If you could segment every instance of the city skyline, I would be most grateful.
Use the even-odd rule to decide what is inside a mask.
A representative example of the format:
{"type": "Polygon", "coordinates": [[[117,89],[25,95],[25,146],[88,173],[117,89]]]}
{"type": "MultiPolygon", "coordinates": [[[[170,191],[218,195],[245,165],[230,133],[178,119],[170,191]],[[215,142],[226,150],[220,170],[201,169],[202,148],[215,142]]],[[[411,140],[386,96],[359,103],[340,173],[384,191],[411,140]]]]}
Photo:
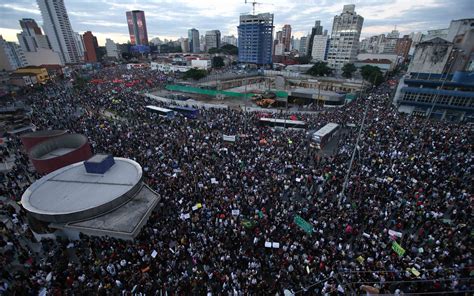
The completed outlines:
{"type": "MultiPolygon", "coordinates": [[[[174,39],[187,36],[188,29],[194,27],[201,32],[219,29],[223,35],[237,35],[237,28],[240,14],[252,12],[252,5],[245,4],[243,0],[232,0],[225,4],[215,0],[193,1],[148,1],[102,0],[90,0],[80,1],[66,0],[65,3],[73,30],[80,33],[91,30],[97,37],[100,45],[104,45],[106,37],[120,43],[129,41],[129,37],[125,12],[138,9],[146,11],[149,38],[174,39]]],[[[256,5],[256,13],[273,12],[275,16],[274,28],[280,28],[285,24],[291,24],[294,37],[304,36],[310,32],[315,20],[321,20],[321,25],[330,30],[334,16],[339,14],[344,4],[355,4],[358,13],[365,18],[361,39],[370,36],[390,32],[396,25],[401,34],[448,27],[450,20],[472,17],[474,6],[470,0],[458,0],[455,6],[435,0],[414,1],[400,0],[389,3],[380,0],[348,1],[297,1],[275,0],[270,4],[256,5]]],[[[44,24],[35,0],[19,0],[12,3],[6,0],[0,0],[2,15],[0,19],[0,33],[6,40],[17,42],[16,35],[21,31],[19,20],[23,18],[34,18],[40,26],[44,24]]]]}

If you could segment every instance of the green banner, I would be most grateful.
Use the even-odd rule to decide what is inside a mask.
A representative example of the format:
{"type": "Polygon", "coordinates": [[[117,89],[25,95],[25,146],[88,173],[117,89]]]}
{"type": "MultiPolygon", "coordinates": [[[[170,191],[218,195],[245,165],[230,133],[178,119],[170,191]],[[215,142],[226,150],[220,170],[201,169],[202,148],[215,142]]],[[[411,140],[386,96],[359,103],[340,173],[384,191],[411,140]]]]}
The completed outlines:
{"type": "Polygon", "coordinates": [[[294,219],[294,223],[304,230],[306,232],[309,234],[311,234],[313,231],[313,226],[298,215],[295,215],[294,219]]]}
{"type": "Polygon", "coordinates": [[[246,219],[242,219],[241,224],[243,226],[246,228],[252,228],[256,225],[255,224],[252,220],[246,219]]]}
{"type": "Polygon", "coordinates": [[[392,246],[392,248],[400,257],[403,256],[406,251],[395,241],[393,241],[392,246]]]}

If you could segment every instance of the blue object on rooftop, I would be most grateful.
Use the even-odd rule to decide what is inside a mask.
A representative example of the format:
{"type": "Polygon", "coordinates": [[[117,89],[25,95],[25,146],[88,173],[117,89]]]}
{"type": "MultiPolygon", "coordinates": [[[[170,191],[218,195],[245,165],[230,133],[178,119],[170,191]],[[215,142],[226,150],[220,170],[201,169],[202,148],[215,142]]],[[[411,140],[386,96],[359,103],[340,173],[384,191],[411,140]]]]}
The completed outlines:
{"type": "Polygon", "coordinates": [[[86,161],[84,163],[85,168],[87,173],[96,174],[105,174],[115,163],[114,159],[112,155],[101,154],[97,154],[92,157],[86,161]]]}

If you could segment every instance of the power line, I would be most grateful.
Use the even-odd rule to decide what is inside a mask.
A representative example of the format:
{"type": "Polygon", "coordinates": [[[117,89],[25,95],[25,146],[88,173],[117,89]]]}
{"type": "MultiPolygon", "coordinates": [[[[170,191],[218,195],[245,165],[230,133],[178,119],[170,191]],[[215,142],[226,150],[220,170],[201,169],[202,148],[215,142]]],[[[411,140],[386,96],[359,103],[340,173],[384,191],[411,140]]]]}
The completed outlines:
{"type": "Polygon", "coordinates": [[[409,280],[389,281],[385,281],[381,282],[380,280],[378,281],[366,281],[350,282],[344,285],[359,284],[379,284],[398,283],[408,283],[427,282],[433,282],[437,281],[441,282],[452,281],[468,280],[473,278],[457,278],[451,279],[446,278],[442,279],[427,279],[413,280],[409,280]]]}

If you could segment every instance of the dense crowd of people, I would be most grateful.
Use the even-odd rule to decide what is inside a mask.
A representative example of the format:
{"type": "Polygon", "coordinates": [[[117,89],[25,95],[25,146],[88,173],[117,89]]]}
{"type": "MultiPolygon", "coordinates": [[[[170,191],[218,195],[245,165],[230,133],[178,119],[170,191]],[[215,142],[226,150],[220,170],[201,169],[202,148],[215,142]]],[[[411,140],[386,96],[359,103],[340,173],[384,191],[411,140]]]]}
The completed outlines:
{"type": "MultiPolygon", "coordinates": [[[[468,295],[474,291],[472,251],[472,151],[473,133],[467,124],[431,121],[398,113],[391,103],[388,88],[383,84],[365,96],[342,107],[313,114],[297,115],[298,119],[306,121],[311,129],[317,129],[331,121],[345,126],[338,135],[333,151],[322,153],[309,146],[310,138],[305,130],[276,130],[258,126],[258,114],[229,109],[202,109],[196,121],[179,115],[171,120],[146,111],[145,106],[162,104],[139,94],[147,89],[164,87],[167,75],[145,70],[127,70],[118,66],[99,70],[88,84],[75,88],[69,81],[57,80],[24,98],[33,109],[33,122],[40,129],[63,129],[87,135],[96,153],[107,153],[136,160],[144,168],[145,182],[160,195],[160,203],[134,241],[84,236],[80,241],[42,240],[40,251],[31,250],[29,241],[34,241],[23,210],[7,204],[4,211],[14,222],[12,228],[1,222],[0,243],[0,264],[2,268],[0,293],[16,295],[216,295],[281,295],[289,291],[298,295],[337,295],[358,294],[374,291],[387,294],[445,293],[452,292],[468,295]],[[367,114],[347,187],[343,192],[344,181],[358,133],[350,124],[360,125],[366,108],[367,114]],[[296,214],[312,225],[312,230],[306,231],[295,222],[296,214]],[[223,134],[237,136],[236,143],[223,142],[223,134]]],[[[4,178],[0,193],[16,203],[28,185],[40,176],[32,170],[17,138],[10,136],[8,147],[0,148],[1,155],[16,154],[15,167],[4,178]]]]}

